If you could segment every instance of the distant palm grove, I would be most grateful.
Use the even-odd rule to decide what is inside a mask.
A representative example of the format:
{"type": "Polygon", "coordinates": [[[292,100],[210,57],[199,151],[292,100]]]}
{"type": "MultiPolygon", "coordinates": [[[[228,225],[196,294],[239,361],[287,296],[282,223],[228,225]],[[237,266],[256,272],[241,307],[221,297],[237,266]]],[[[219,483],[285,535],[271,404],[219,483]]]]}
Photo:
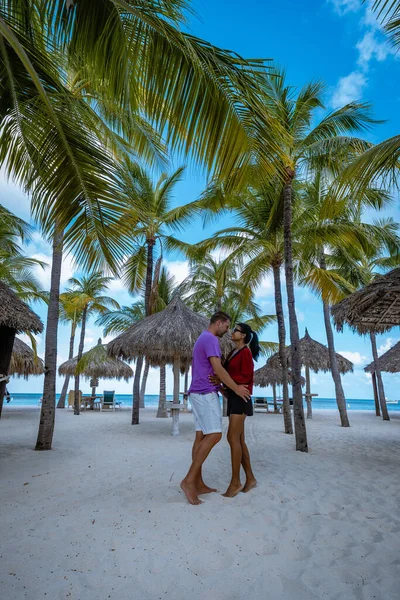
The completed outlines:
{"type": "MultiPolygon", "coordinates": [[[[279,344],[262,342],[263,356],[278,352],[282,373],[284,431],[295,434],[296,450],[308,451],[301,382],[301,361],[294,285],[306,286],[320,298],[341,426],[350,426],[337,360],[329,307],[400,263],[399,223],[378,214],[393,201],[393,192],[399,182],[400,133],[374,146],[367,137],[376,122],[369,104],[354,101],[330,113],[324,104],[325,86],[319,81],[294,87],[272,61],[249,60],[182,31],[191,0],[97,0],[9,0],[0,3],[0,164],[4,173],[30,195],[32,222],[52,247],[51,287],[43,291],[34,273],[47,265],[26,255],[24,245],[35,229],[0,204],[0,279],[28,304],[46,303],[45,372],[37,450],[51,449],[56,409],[57,323],[68,323],[71,333],[69,356],[81,358],[85,348],[85,328],[89,317],[95,315],[106,335],[118,335],[142,319],[164,309],[177,293],[191,309],[206,316],[219,309],[230,313],[234,322],[247,321],[259,332],[276,322],[279,344]],[[208,186],[197,199],[177,207],[172,198],[176,184],[188,173],[172,164],[195,165],[208,173],[208,186]],[[181,232],[196,218],[206,223],[222,214],[229,214],[233,225],[194,245],[182,241],[181,232]],[[254,296],[269,273],[274,281],[275,315],[264,315],[254,296]],[[177,283],[162,262],[172,251],[189,261],[189,277],[177,283]],[[117,277],[132,295],[132,305],[122,307],[110,296],[109,285],[117,277]],[[65,256],[71,256],[77,271],[65,290],[60,290],[61,266],[65,256]],[[289,404],[288,361],[293,399],[293,423],[289,404]],[[284,317],[283,297],[287,297],[287,323],[284,317]]],[[[389,43],[400,46],[400,2],[374,1],[372,9],[387,31],[389,43]]],[[[134,366],[133,423],[138,423],[150,364],[139,356],[134,366]]],[[[158,416],[165,416],[165,365],[160,368],[160,403],[158,416]]],[[[377,375],[383,417],[388,418],[379,368],[377,375]]],[[[75,391],[75,414],[79,414],[79,374],[71,386],[75,391]]],[[[67,376],[57,407],[64,408],[70,380],[67,376]]],[[[376,340],[370,335],[375,357],[376,340]]]]}

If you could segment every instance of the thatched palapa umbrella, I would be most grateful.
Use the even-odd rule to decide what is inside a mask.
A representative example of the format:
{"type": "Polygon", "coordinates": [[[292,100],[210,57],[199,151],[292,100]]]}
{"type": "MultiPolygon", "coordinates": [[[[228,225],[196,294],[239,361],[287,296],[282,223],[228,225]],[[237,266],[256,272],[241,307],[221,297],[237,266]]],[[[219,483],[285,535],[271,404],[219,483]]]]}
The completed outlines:
{"type": "Polygon", "coordinates": [[[44,373],[44,364],[41,358],[36,356],[33,350],[19,338],[15,337],[9,370],[9,375],[20,377],[24,377],[26,379],[32,375],[40,375],[44,373]]]}
{"type": "Polygon", "coordinates": [[[92,395],[91,409],[93,406],[96,394],[96,388],[99,384],[99,378],[122,379],[129,380],[133,375],[133,371],[131,367],[118,358],[109,356],[107,350],[107,346],[103,344],[100,338],[97,345],[83,354],[79,364],[76,356],[60,365],[59,370],[59,375],[67,375],[74,376],[82,374],[86,379],[90,379],[90,384],[92,388],[91,397],[92,395]]]}
{"type": "MultiPolygon", "coordinates": [[[[267,360],[266,365],[254,371],[254,385],[261,387],[265,387],[272,386],[274,407],[275,412],[277,412],[277,406],[276,385],[282,385],[283,381],[283,371],[280,362],[275,360],[274,355],[267,360]]],[[[288,380],[290,384],[292,375],[290,369],[288,371],[288,380]]],[[[305,386],[305,379],[301,375],[301,385],[305,386]]]]}
{"type": "MultiPolygon", "coordinates": [[[[125,332],[108,344],[109,355],[121,357],[130,360],[142,356],[146,358],[152,366],[161,366],[167,364],[173,364],[174,380],[174,403],[179,404],[179,379],[181,366],[186,367],[191,363],[193,348],[198,337],[209,325],[209,319],[189,309],[177,294],[164,310],[144,318],[133,325],[125,332]]],[[[136,425],[139,421],[139,401],[135,393],[132,415],[132,423],[136,425]]]]}
{"type": "Polygon", "coordinates": [[[11,359],[13,346],[16,333],[28,332],[39,333],[43,330],[43,325],[39,317],[23,302],[18,297],[7,285],[0,281],[0,337],[1,341],[0,350],[0,417],[2,408],[5,390],[11,359]]]}
{"type": "MultiPolygon", "coordinates": [[[[304,337],[299,340],[301,361],[302,365],[305,366],[306,376],[306,391],[305,396],[307,404],[307,419],[312,417],[311,399],[312,399],[310,380],[310,369],[316,373],[320,371],[326,372],[331,370],[329,351],[327,347],[311,338],[306,328],[304,337]]],[[[342,374],[353,371],[353,363],[338,353],[335,352],[339,371],[342,374]]],[[[279,363],[279,355],[275,354],[270,359],[272,364],[279,363]]],[[[287,349],[288,363],[290,367],[291,361],[290,345],[287,349]]]]}
{"type": "MultiPolygon", "coordinates": [[[[399,342],[378,358],[378,367],[380,371],[395,373],[400,372],[400,342],[399,342]]],[[[373,361],[365,367],[364,371],[371,373],[372,377],[376,412],[377,416],[380,416],[379,407],[379,399],[376,378],[376,366],[375,361],[373,361]]]]}
{"type": "Polygon", "coordinates": [[[400,324],[400,268],[396,268],[385,275],[379,276],[370,284],[352,294],[332,307],[331,311],[337,330],[342,331],[345,323],[362,334],[369,333],[382,333],[400,324]]]}
{"type": "MultiPolygon", "coordinates": [[[[378,360],[376,340],[376,333],[382,333],[400,324],[400,268],[396,268],[388,273],[377,277],[369,284],[346,298],[332,307],[331,311],[337,330],[342,331],[345,323],[361,334],[369,334],[370,338],[375,366],[373,374],[374,394],[376,405],[381,406],[383,419],[389,420],[384,391],[378,360]]],[[[379,407],[375,413],[379,415],[379,407]]]]}

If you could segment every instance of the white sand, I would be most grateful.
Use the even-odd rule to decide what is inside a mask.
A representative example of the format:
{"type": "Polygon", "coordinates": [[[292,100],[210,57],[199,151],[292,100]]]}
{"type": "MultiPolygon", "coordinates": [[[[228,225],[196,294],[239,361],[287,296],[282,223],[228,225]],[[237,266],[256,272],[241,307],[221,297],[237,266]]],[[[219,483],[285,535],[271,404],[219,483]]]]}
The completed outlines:
{"type": "MultiPolygon", "coordinates": [[[[214,600],[352,600],[396,600],[400,593],[400,534],[399,479],[400,413],[387,424],[370,413],[350,412],[352,429],[338,427],[338,416],[329,411],[316,411],[313,420],[307,422],[310,454],[295,452],[293,437],[282,434],[282,416],[259,414],[247,420],[247,439],[259,487],[249,493],[228,500],[218,494],[206,495],[202,506],[189,506],[178,486],[188,467],[193,434],[192,415],[181,415],[181,436],[172,438],[170,419],[156,419],[154,411],[146,410],[140,426],[131,427],[129,410],[113,414],[87,412],[78,417],[58,410],[53,451],[34,453],[39,411],[8,409],[0,423],[1,519],[0,583],[1,597],[8,600],[66,599],[79,600],[179,600],[207,598],[214,600]]],[[[224,491],[229,481],[229,448],[224,438],[208,459],[205,470],[206,482],[224,491]]]]}

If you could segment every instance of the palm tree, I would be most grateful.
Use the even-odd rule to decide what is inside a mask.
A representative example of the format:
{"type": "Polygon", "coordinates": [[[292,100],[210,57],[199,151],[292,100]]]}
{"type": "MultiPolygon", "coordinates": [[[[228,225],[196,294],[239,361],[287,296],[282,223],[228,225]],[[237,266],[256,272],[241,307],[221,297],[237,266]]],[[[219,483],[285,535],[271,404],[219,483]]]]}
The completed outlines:
{"type": "MultiPolygon", "coordinates": [[[[374,0],[371,7],[372,11],[377,12],[377,19],[380,20],[393,45],[397,48],[400,44],[400,0],[374,0]]],[[[367,0],[363,0],[364,3],[367,0]]]]}
{"type": "MultiPolygon", "coordinates": [[[[279,139],[279,148],[275,157],[277,169],[283,179],[282,188],[285,271],[292,359],[292,372],[296,450],[308,452],[307,439],[302,400],[301,379],[301,366],[298,325],[295,307],[292,237],[293,186],[297,180],[301,180],[305,173],[318,166],[333,166],[349,160],[349,156],[368,147],[367,143],[355,138],[349,137],[349,133],[365,130],[374,122],[369,113],[369,105],[353,103],[329,114],[313,127],[315,110],[324,108],[322,97],[324,86],[317,82],[306,86],[296,94],[294,90],[286,85],[284,73],[276,73],[277,76],[267,78],[265,86],[266,102],[269,108],[268,114],[272,113],[281,126],[282,133],[279,139]]],[[[261,128],[255,121],[255,128],[261,128]]]]}
{"type": "Polygon", "coordinates": [[[0,205],[0,279],[6,283],[9,287],[15,291],[22,300],[27,301],[42,300],[47,301],[47,296],[41,289],[41,287],[33,271],[35,267],[46,268],[46,263],[37,259],[29,258],[24,255],[21,243],[29,240],[32,233],[32,227],[23,220],[16,216],[11,211],[0,205]]]}
{"type": "MultiPolygon", "coordinates": [[[[96,324],[104,327],[103,335],[108,335],[119,334],[127,330],[131,325],[145,317],[144,300],[139,300],[129,307],[123,306],[120,310],[104,312],[97,320],[96,324]]],[[[154,273],[154,279],[150,296],[150,314],[164,310],[171,300],[176,286],[175,279],[168,271],[165,267],[161,267],[161,259],[158,259],[154,273]]],[[[160,368],[160,387],[159,404],[157,413],[157,417],[167,417],[166,404],[166,368],[163,364],[160,368]]],[[[140,388],[141,401],[138,408],[144,407],[144,399],[148,372],[150,364],[146,361],[145,367],[140,388]]],[[[138,420],[138,416],[135,409],[134,421],[138,420]]],[[[135,408],[135,396],[133,399],[133,411],[135,408]]]]}
{"type": "MultiPolygon", "coordinates": [[[[104,313],[111,307],[118,309],[120,308],[118,302],[109,297],[101,294],[107,289],[112,278],[103,276],[101,272],[94,272],[86,276],[84,276],[80,279],[73,277],[68,280],[72,288],[68,290],[71,300],[75,301],[77,307],[81,312],[81,332],[77,358],[78,363],[82,356],[84,347],[85,333],[87,320],[90,315],[97,313],[104,313]]],[[[74,414],[80,415],[79,388],[79,374],[75,378],[75,393],[74,414]]]]}
{"type": "Polygon", "coordinates": [[[274,291],[276,315],[278,327],[279,352],[283,373],[282,387],[284,427],[285,433],[292,434],[293,429],[289,399],[288,384],[288,372],[286,354],[286,337],[281,285],[281,272],[284,261],[284,246],[282,224],[282,215],[274,214],[277,202],[276,197],[281,195],[279,187],[274,181],[267,185],[261,185],[259,190],[252,185],[247,186],[241,194],[226,195],[221,188],[207,190],[207,208],[212,209],[217,204],[224,208],[232,211],[237,224],[232,227],[218,231],[213,237],[199,244],[198,249],[203,249],[207,251],[219,248],[228,253],[228,259],[233,265],[238,261],[245,265],[240,278],[246,288],[254,290],[258,288],[264,278],[272,272],[274,280],[274,291]]]}
{"type": "MultiPolygon", "coordinates": [[[[66,292],[60,295],[60,321],[64,323],[71,323],[71,328],[68,360],[72,359],[74,355],[74,345],[76,330],[81,318],[82,312],[78,306],[79,299],[75,297],[73,292],[66,292]]],[[[65,401],[69,383],[70,375],[66,375],[58,403],[56,408],[65,408],[65,401]]]]}

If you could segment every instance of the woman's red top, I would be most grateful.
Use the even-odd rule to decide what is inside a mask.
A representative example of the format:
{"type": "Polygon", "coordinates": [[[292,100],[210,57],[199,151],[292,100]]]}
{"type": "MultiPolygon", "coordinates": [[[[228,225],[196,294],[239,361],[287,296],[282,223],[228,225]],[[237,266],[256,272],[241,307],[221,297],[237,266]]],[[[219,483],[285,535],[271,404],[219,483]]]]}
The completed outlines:
{"type": "Polygon", "coordinates": [[[246,346],[232,356],[232,358],[229,357],[224,364],[224,367],[235,383],[240,384],[247,385],[251,395],[253,390],[254,366],[252,355],[250,349],[246,346]]]}

